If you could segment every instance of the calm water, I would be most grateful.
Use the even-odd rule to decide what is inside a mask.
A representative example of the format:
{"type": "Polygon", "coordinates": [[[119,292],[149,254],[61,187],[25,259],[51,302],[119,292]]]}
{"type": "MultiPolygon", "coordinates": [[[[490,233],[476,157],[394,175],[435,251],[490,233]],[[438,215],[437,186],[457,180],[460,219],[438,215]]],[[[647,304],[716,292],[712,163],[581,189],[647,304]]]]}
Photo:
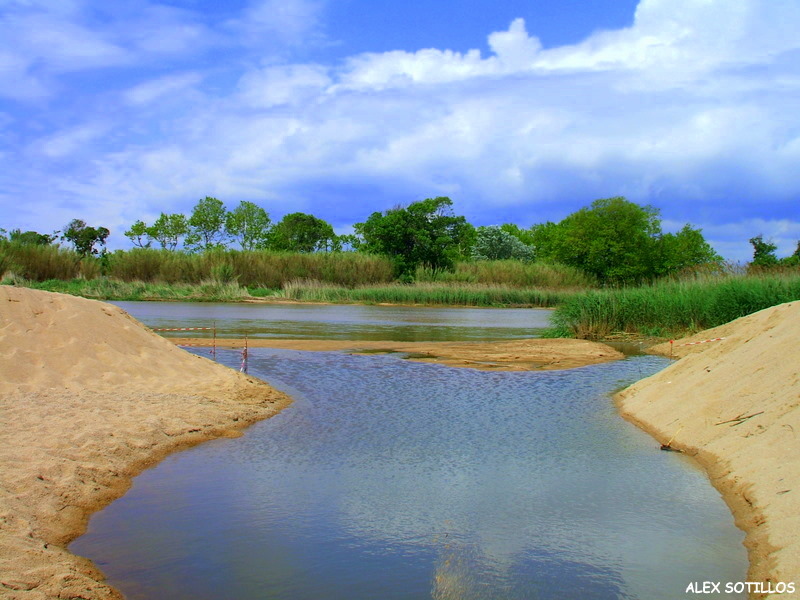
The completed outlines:
{"type": "MultiPolygon", "coordinates": [[[[114,302],[150,327],[207,327],[216,322],[218,334],[223,337],[241,336],[245,333],[252,337],[303,338],[361,340],[423,341],[490,340],[535,337],[542,328],[548,327],[551,311],[544,309],[429,308],[417,307],[338,305],[299,305],[133,302],[114,302]]],[[[191,332],[166,332],[167,336],[192,336],[191,332]]]]}
{"type": "MultiPolygon", "coordinates": [[[[392,599],[679,599],[690,581],[738,581],[746,578],[746,555],[727,508],[702,474],[680,456],[659,451],[655,442],[617,416],[608,393],[666,366],[666,359],[643,357],[562,372],[516,373],[480,372],[405,361],[396,356],[372,356],[252,349],[249,371],[294,395],[296,402],[277,417],[253,426],[242,439],[214,441],[174,456],[137,478],[130,493],[91,519],[89,531],[70,548],[93,559],[131,600],[392,599]]],[[[237,367],[239,353],[224,351],[220,360],[237,367]]]]}

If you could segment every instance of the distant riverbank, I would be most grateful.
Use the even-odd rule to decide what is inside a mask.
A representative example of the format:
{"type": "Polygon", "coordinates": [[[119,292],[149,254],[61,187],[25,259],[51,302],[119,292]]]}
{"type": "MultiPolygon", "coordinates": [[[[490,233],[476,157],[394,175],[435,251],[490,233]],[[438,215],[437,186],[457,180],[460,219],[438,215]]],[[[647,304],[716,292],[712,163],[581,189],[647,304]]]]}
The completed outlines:
{"type": "Polygon", "coordinates": [[[225,283],[213,282],[196,284],[128,282],[109,278],[34,281],[13,281],[17,285],[102,300],[125,301],[273,302],[290,302],[375,305],[387,304],[455,307],[498,307],[556,308],[551,330],[543,334],[548,337],[572,337],[600,340],[629,336],[667,339],[691,334],[782,303],[800,300],[800,272],[787,271],[746,276],[711,277],[676,281],[667,280],[644,286],[605,289],[532,287],[456,282],[443,283],[423,282],[412,284],[390,283],[350,287],[309,280],[291,282],[278,289],[247,287],[234,282],[225,283]]]}

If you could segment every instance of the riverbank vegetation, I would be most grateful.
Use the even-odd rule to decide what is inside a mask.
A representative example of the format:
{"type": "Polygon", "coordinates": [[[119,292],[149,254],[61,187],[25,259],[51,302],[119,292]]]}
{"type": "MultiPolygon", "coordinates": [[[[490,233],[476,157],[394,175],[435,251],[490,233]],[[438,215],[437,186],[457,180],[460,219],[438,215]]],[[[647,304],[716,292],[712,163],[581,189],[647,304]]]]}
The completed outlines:
{"type": "Polygon", "coordinates": [[[488,307],[553,307],[563,302],[572,292],[547,289],[515,287],[495,284],[463,284],[453,285],[430,283],[419,283],[414,285],[394,284],[351,288],[301,281],[287,284],[275,297],[289,300],[343,303],[391,304],[488,307]]]}
{"type": "Polygon", "coordinates": [[[706,276],[681,280],[665,280],[646,286],[613,289],[591,290],[569,295],[557,308],[552,319],[555,329],[560,335],[591,339],[603,339],[618,333],[623,333],[659,337],[674,337],[718,326],[744,316],[782,303],[800,300],[800,271],[788,270],[774,272],[764,271],[735,276],[706,276]]]}
{"type": "Polygon", "coordinates": [[[0,230],[0,277],[6,283],[106,300],[291,301],[382,303],[471,306],[514,306],[559,307],[553,320],[558,335],[600,338],[616,333],[665,336],[710,327],[759,309],[800,298],[800,247],[791,257],[777,258],[775,245],[758,235],[750,239],[755,254],[749,266],[727,266],[704,239],[701,231],[687,224],[676,233],[662,232],[659,210],[617,197],[598,200],[560,221],[536,224],[524,229],[515,224],[475,227],[454,213],[450,198],[434,198],[371,214],[364,222],[353,224],[353,234],[336,235],[330,224],[311,215],[293,212],[274,224],[264,209],[246,201],[230,211],[218,199],[207,197],[199,201],[190,215],[162,214],[150,225],[138,220],[125,233],[134,248],[109,252],[104,247],[109,231],[75,219],[66,226],[64,235],[0,230]],[[74,248],[58,246],[58,239],[70,243],[74,248]]]}

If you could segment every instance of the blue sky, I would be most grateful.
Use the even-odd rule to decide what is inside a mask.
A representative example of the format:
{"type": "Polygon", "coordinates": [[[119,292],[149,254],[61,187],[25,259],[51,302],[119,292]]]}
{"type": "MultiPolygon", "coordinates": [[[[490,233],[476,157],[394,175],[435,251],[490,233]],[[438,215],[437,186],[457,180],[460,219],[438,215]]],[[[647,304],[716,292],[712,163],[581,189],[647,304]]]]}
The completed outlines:
{"type": "Polygon", "coordinates": [[[0,227],[53,231],[75,217],[111,229],[110,248],[128,247],[122,232],[138,218],[151,223],[161,212],[188,212],[202,196],[216,196],[232,208],[242,200],[255,201],[277,219],[288,212],[305,211],[330,221],[341,234],[374,211],[442,194],[453,198],[456,211],[478,226],[513,222],[523,226],[561,218],[599,198],[619,195],[660,208],[666,230],[676,230],[688,222],[700,228],[724,257],[744,261],[752,255],[747,239],[759,233],[779,244],[779,255],[791,254],[800,235],[800,3],[795,0],[548,0],[391,1],[387,0],[129,0],[123,3],[82,0],[0,0],[0,227]]]}

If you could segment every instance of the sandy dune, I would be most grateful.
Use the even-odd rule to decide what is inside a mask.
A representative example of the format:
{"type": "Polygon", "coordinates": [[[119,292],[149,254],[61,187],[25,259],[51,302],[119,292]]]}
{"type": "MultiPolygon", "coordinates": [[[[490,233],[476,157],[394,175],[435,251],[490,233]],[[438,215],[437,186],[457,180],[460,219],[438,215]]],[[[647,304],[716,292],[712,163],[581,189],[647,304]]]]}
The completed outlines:
{"type": "Polygon", "coordinates": [[[271,416],[288,403],[288,398],[261,382],[185,352],[152,333],[115,306],[63,295],[2,286],[0,290],[0,598],[19,599],[70,598],[119,598],[119,593],[100,582],[103,576],[92,564],[65,551],[65,545],[84,531],[89,514],[127,491],[132,477],[170,452],[214,437],[238,435],[238,430],[256,421],[271,416]]]}
{"type": "Polygon", "coordinates": [[[749,577],[750,581],[796,582],[797,594],[774,594],[775,598],[800,597],[800,302],[793,302],[762,311],[692,337],[655,347],[653,351],[667,355],[672,351],[680,360],[663,371],[632,386],[618,395],[617,400],[624,415],[652,433],[663,444],[674,436],[671,446],[698,458],[732,509],[738,526],[745,530],[751,565],[749,577]],[[725,339],[704,343],[695,343],[716,338],[725,339]]]}

